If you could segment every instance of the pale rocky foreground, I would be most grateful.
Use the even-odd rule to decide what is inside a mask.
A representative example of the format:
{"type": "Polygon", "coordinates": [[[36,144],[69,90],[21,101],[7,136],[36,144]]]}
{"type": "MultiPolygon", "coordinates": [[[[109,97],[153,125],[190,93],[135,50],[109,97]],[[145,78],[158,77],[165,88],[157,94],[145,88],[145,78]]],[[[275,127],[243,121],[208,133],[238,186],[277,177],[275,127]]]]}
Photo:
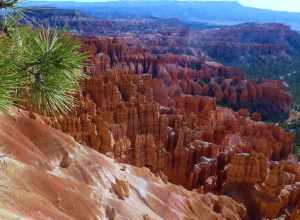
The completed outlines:
{"type": "Polygon", "coordinates": [[[23,112],[12,117],[6,116],[0,116],[0,136],[1,154],[6,155],[2,159],[0,185],[0,219],[6,220],[19,219],[57,219],[62,220],[76,219],[80,220],[99,219],[128,219],[132,220],[167,219],[173,220],[180,219],[201,219],[205,220],[214,219],[242,219],[245,214],[245,208],[235,202],[229,197],[210,194],[199,194],[163,181],[145,168],[136,168],[132,166],[118,163],[104,155],[77,143],[70,137],[47,126],[38,119],[30,119],[27,114],[23,112]]]}

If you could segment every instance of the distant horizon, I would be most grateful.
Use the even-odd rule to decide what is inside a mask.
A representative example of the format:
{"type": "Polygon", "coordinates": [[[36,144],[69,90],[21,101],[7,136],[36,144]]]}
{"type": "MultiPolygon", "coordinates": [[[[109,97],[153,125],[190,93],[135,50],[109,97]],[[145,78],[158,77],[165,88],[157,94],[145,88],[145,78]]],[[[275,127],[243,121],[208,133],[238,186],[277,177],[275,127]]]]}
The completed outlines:
{"type": "MultiPolygon", "coordinates": [[[[300,13],[300,1],[294,0],[287,0],[283,1],[273,0],[235,0],[237,1],[231,0],[144,0],[147,1],[184,1],[197,2],[195,1],[204,2],[235,2],[239,3],[244,6],[248,7],[252,7],[262,9],[285,12],[296,12],[300,13]]],[[[38,2],[68,2],[95,3],[99,2],[100,3],[118,1],[142,1],[140,0],[24,0],[26,3],[26,1],[31,2],[37,1],[38,2]]]]}

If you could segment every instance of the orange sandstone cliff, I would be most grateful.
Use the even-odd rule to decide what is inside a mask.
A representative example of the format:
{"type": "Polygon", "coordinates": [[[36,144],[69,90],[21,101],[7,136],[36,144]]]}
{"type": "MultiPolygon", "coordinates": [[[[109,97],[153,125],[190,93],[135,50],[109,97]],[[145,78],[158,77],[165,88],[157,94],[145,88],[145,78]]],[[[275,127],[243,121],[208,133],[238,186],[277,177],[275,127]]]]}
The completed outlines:
{"type": "Polygon", "coordinates": [[[82,82],[82,89],[76,96],[80,102],[70,114],[55,118],[40,118],[31,113],[32,120],[26,116],[2,117],[0,121],[3,125],[3,152],[9,155],[3,158],[5,171],[9,167],[18,167],[6,175],[4,185],[29,193],[28,198],[20,199],[17,192],[8,195],[2,209],[5,216],[23,216],[35,219],[45,219],[45,216],[60,215],[70,219],[121,219],[254,219],[282,217],[293,220],[299,218],[299,163],[292,157],[293,135],[284,131],[281,127],[268,123],[261,122],[261,115],[288,111],[291,101],[281,81],[266,81],[258,83],[246,80],[239,71],[213,62],[198,60],[188,56],[166,55],[157,58],[146,52],[142,54],[138,47],[134,53],[115,39],[111,40],[88,39],[85,43],[85,48],[91,55],[88,66],[84,70],[92,76],[82,82]],[[253,111],[253,103],[263,103],[260,113],[253,111]],[[221,101],[240,111],[218,106],[221,101]],[[42,202],[28,203],[33,197],[42,202]],[[44,125],[51,125],[55,130],[44,125]],[[17,181],[20,175],[22,181],[17,181]]]}
{"type": "Polygon", "coordinates": [[[227,179],[223,187],[223,193],[246,205],[249,219],[260,219],[264,217],[272,219],[280,217],[284,219],[299,219],[300,191],[300,163],[291,158],[279,162],[271,161],[261,154],[252,153],[250,154],[235,154],[227,168],[227,179]]]}
{"type": "MultiPolygon", "coordinates": [[[[241,72],[217,63],[196,59],[192,57],[168,54],[155,56],[138,48],[129,48],[115,39],[93,39],[84,40],[84,50],[90,53],[89,65],[84,70],[92,76],[82,83],[82,89],[77,96],[79,103],[71,114],[54,119],[47,119],[46,122],[55,128],[73,136],[75,140],[120,162],[140,167],[146,167],[165,182],[169,181],[200,193],[226,194],[245,205],[247,212],[243,219],[254,219],[282,217],[293,219],[297,217],[299,210],[297,199],[297,179],[293,178],[290,182],[272,183],[274,177],[267,177],[278,171],[272,169],[277,162],[280,168],[289,162],[292,152],[294,139],[292,134],[286,132],[279,126],[259,121],[263,115],[289,111],[291,101],[281,81],[266,81],[258,83],[246,80],[241,72]],[[242,155],[254,155],[264,159],[250,161],[239,159],[242,155]],[[221,101],[235,109],[241,109],[237,112],[228,108],[217,106],[221,101]],[[252,111],[257,103],[263,109],[257,109],[260,113],[252,111]],[[265,161],[264,170],[259,165],[265,161]],[[262,170],[263,174],[258,173],[262,170]]],[[[295,161],[289,169],[298,170],[299,164],[295,161]]],[[[287,176],[296,176],[295,171],[289,170],[287,176]]]]}
{"type": "Polygon", "coordinates": [[[284,131],[280,126],[260,122],[256,114],[252,114],[244,109],[238,112],[226,108],[218,107],[215,99],[210,97],[186,95],[174,92],[172,87],[167,87],[161,80],[153,79],[151,75],[141,75],[111,71],[91,78],[82,83],[82,91],[78,96],[80,103],[71,114],[55,119],[47,119],[48,124],[71,135],[79,142],[86,145],[119,161],[141,167],[147,167],[162,180],[181,185],[189,189],[195,189],[198,193],[208,192],[218,194],[225,194],[234,198],[245,205],[248,213],[244,219],[253,219],[252,213],[256,213],[257,219],[285,216],[294,220],[299,210],[298,202],[299,162],[291,162],[293,135],[284,131]],[[243,159],[243,155],[253,155],[261,155],[256,159],[243,159]],[[247,198],[256,198],[251,201],[256,205],[249,205],[247,198]],[[243,195],[250,189],[251,195],[243,195]],[[270,204],[266,198],[274,202],[270,204]],[[238,193],[242,184],[242,191],[238,193]],[[286,180],[284,175],[289,176],[286,180]],[[285,173],[281,174],[283,168],[285,173]]]}
{"type": "MultiPolygon", "coordinates": [[[[292,100],[283,82],[278,80],[265,80],[261,82],[245,79],[244,75],[240,70],[210,61],[211,60],[203,55],[184,55],[172,53],[164,50],[164,46],[160,45],[154,49],[151,49],[155,43],[146,43],[141,49],[142,42],[136,42],[120,38],[100,38],[93,37],[82,39],[83,45],[82,50],[89,53],[90,57],[89,62],[91,65],[85,68],[85,71],[94,75],[98,75],[108,70],[115,70],[121,72],[128,72],[138,74],[148,74],[152,75],[154,79],[160,79],[168,86],[175,88],[177,93],[192,95],[198,95],[215,97],[219,104],[225,105],[237,110],[241,108],[246,108],[251,112],[260,112],[264,119],[271,119],[286,116],[291,108],[292,100]]],[[[164,45],[172,51],[173,47],[181,44],[178,42],[173,45],[164,45]]]]}
{"type": "Polygon", "coordinates": [[[183,185],[189,188],[205,187],[209,190],[219,191],[224,175],[223,170],[233,154],[254,151],[262,153],[269,159],[278,160],[285,158],[292,153],[293,136],[277,126],[254,121],[249,117],[226,108],[217,107],[215,99],[201,96],[179,95],[174,95],[173,89],[167,87],[159,80],[153,79],[148,75],[140,75],[111,72],[106,74],[89,79],[83,83],[83,90],[80,96],[80,104],[73,113],[49,122],[55,127],[73,136],[76,140],[89,146],[103,153],[108,153],[120,161],[125,162],[141,167],[147,166],[155,173],[164,173],[172,182],[183,185]]]}
{"type": "Polygon", "coordinates": [[[165,181],[151,173],[147,168],[136,168],[132,166],[118,163],[112,159],[77,143],[71,137],[49,127],[35,116],[35,120],[29,118],[25,112],[19,112],[12,116],[0,116],[1,173],[0,184],[0,194],[1,198],[0,207],[0,219],[10,220],[15,219],[52,219],[67,220],[76,219],[80,220],[97,219],[132,219],[136,220],[165,219],[201,219],[205,220],[226,219],[243,219],[246,210],[228,197],[209,194],[200,194],[196,192],[188,191],[182,187],[177,186],[165,181]]]}

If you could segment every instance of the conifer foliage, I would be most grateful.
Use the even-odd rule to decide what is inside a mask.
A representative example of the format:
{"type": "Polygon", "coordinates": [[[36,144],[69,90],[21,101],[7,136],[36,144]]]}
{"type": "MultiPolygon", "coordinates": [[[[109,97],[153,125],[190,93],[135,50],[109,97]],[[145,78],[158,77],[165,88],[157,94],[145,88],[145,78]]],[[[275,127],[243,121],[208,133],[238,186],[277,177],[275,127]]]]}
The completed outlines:
{"type": "Polygon", "coordinates": [[[60,33],[54,30],[46,29],[35,29],[28,27],[16,25],[16,18],[20,15],[16,0],[0,0],[1,20],[1,26],[2,32],[0,38],[0,111],[7,111],[11,106],[18,105],[25,99],[31,108],[41,113],[48,115],[63,114],[68,112],[72,107],[75,101],[74,94],[80,87],[80,81],[84,76],[81,70],[85,56],[79,52],[80,44],[71,36],[65,33],[60,33]]]}

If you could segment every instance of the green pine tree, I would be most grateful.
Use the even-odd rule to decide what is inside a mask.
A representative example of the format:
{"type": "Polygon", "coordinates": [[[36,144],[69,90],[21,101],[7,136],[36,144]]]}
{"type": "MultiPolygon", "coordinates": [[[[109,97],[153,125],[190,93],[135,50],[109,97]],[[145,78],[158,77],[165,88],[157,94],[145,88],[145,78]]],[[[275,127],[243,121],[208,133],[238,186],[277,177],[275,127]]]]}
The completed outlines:
{"type": "Polygon", "coordinates": [[[49,115],[63,114],[69,111],[75,103],[74,93],[80,89],[80,80],[85,76],[81,71],[85,55],[79,52],[80,44],[73,37],[65,33],[59,33],[53,30],[35,29],[26,26],[21,27],[17,25],[16,20],[22,14],[21,10],[17,7],[17,0],[0,0],[1,20],[1,29],[3,34],[0,35],[0,111],[6,111],[12,106],[19,106],[26,98],[26,103],[33,109],[41,113],[49,115]]]}

